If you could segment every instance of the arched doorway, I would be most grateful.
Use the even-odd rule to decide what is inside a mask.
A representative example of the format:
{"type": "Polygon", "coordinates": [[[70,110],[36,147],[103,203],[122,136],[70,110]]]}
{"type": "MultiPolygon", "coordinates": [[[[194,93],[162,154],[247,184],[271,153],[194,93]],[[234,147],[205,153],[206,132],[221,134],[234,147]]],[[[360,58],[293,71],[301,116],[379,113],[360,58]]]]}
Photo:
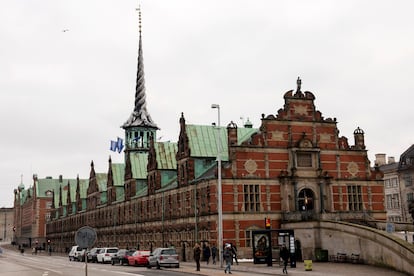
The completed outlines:
{"type": "Polygon", "coordinates": [[[314,194],[312,190],[308,188],[303,188],[305,189],[300,190],[298,198],[298,202],[299,210],[302,211],[306,211],[313,210],[314,208],[314,194]]]}

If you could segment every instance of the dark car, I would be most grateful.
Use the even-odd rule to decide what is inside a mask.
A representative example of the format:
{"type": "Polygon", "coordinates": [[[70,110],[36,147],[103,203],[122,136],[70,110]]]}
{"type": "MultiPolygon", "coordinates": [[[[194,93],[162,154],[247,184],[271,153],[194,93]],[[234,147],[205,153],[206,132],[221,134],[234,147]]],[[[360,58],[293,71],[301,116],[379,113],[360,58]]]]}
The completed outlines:
{"type": "Polygon", "coordinates": [[[99,252],[101,248],[92,248],[87,254],[87,260],[88,262],[92,262],[96,263],[97,261],[97,255],[99,252]]]}
{"type": "Polygon", "coordinates": [[[121,249],[111,257],[111,264],[113,265],[118,264],[122,265],[125,264],[129,264],[128,259],[128,257],[133,255],[133,254],[136,250],[121,249]]]}

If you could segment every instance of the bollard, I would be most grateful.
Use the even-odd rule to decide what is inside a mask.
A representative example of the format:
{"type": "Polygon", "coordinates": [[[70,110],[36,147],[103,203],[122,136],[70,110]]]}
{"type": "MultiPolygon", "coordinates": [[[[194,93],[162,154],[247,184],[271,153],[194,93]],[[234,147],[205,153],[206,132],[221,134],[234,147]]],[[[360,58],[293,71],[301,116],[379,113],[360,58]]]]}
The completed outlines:
{"type": "Polygon", "coordinates": [[[312,271],[312,260],[304,260],[304,263],[305,271],[312,271]]]}

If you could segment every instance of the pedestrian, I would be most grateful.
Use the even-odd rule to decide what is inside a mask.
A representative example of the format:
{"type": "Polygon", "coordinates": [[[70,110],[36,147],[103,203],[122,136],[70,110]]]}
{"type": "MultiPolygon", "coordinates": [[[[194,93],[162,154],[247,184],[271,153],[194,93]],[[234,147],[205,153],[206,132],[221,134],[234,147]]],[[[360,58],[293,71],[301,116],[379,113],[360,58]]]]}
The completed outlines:
{"type": "Polygon", "coordinates": [[[211,248],[211,253],[213,264],[216,264],[217,248],[214,243],[211,248]]]}
{"type": "Polygon", "coordinates": [[[200,264],[201,250],[200,245],[197,243],[196,243],[193,249],[194,255],[194,259],[196,263],[196,271],[200,271],[200,264]]]}
{"type": "Polygon", "coordinates": [[[224,259],[226,263],[226,266],[224,272],[227,273],[232,274],[231,269],[231,265],[233,257],[231,249],[231,245],[230,244],[226,244],[223,255],[224,259]]]}
{"type": "MultiPolygon", "coordinates": [[[[238,263],[237,254],[237,250],[236,246],[231,243],[231,248],[232,256],[235,260],[237,265],[240,263],[238,263]]],[[[232,261],[233,263],[233,258],[232,261]]]]}
{"type": "Polygon", "coordinates": [[[210,248],[208,244],[207,243],[203,250],[203,254],[204,260],[205,260],[207,265],[209,264],[210,256],[211,256],[211,252],[210,248]]]}
{"type": "Polygon", "coordinates": [[[287,270],[287,266],[290,255],[288,249],[287,250],[286,245],[283,245],[280,251],[280,257],[282,258],[283,262],[283,274],[288,274],[287,270]]]}

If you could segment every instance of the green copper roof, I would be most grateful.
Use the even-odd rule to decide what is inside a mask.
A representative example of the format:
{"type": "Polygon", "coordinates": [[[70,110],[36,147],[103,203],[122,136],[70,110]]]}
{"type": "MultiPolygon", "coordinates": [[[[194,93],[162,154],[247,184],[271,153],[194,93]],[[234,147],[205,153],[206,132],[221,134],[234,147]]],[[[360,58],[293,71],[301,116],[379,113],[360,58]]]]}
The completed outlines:
{"type": "Polygon", "coordinates": [[[80,181],[80,198],[83,199],[87,198],[87,191],[89,183],[89,179],[82,179],[78,180],[80,181]]]}
{"type": "Polygon", "coordinates": [[[96,179],[98,184],[99,190],[99,192],[107,191],[107,173],[96,173],[96,179]]]}
{"type": "Polygon", "coordinates": [[[112,165],[113,183],[114,186],[124,186],[124,180],[125,164],[121,163],[113,163],[112,165]]]}
{"type": "Polygon", "coordinates": [[[178,147],[177,148],[177,143],[165,142],[158,142],[154,144],[154,145],[157,156],[157,163],[158,169],[163,170],[176,170],[177,166],[176,161],[176,155],[178,147]]]}
{"type": "MultiPolygon", "coordinates": [[[[217,127],[213,126],[199,125],[186,125],[186,130],[189,140],[191,152],[191,157],[217,157],[217,127]]],[[[219,127],[220,137],[221,159],[224,161],[228,161],[227,128],[225,127],[219,127]]],[[[259,130],[252,128],[237,128],[238,138],[238,145],[247,140],[250,136],[259,130]]]]}
{"type": "MultiPolygon", "coordinates": [[[[71,202],[76,202],[76,190],[77,180],[75,179],[67,179],[69,180],[65,180],[62,184],[62,205],[67,205],[68,186],[68,183],[70,183],[70,190],[71,202]]],[[[59,189],[57,189],[57,194],[56,192],[55,196],[59,194],[58,193],[59,189]]],[[[56,204],[56,202],[54,203],[56,204]]],[[[56,206],[58,205],[54,205],[56,206]]],[[[55,199],[56,201],[56,198],[55,199]]]]}
{"type": "Polygon", "coordinates": [[[47,194],[48,191],[53,191],[60,188],[58,187],[63,183],[67,184],[68,180],[64,179],[60,180],[63,182],[60,182],[59,178],[54,179],[52,178],[47,177],[47,178],[40,179],[38,178],[35,184],[36,184],[36,193],[37,197],[48,197],[52,197],[51,193],[49,196],[47,194]]]}
{"type": "Polygon", "coordinates": [[[130,155],[131,164],[131,168],[133,176],[133,178],[138,179],[146,179],[147,177],[147,173],[148,155],[149,154],[145,153],[132,152],[130,155]]]}

